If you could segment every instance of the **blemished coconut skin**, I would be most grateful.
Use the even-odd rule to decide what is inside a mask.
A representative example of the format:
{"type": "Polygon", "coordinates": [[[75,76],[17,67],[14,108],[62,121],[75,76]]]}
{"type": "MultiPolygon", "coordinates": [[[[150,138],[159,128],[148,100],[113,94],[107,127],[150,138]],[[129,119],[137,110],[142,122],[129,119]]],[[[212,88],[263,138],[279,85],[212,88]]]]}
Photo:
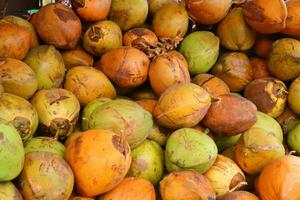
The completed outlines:
{"type": "Polygon", "coordinates": [[[111,131],[103,130],[97,129],[99,130],[91,130],[84,132],[69,142],[66,148],[66,152],[65,157],[74,172],[76,187],[80,195],[88,197],[93,197],[108,192],[117,186],[124,178],[130,167],[131,162],[130,147],[123,136],[119,136],[111,131]]]}
{"type": "Polygon", "coordinates": [[[276,119],[277,121],[280,125],[284,134],[286,135],[289,131],[295,127],[300,121],[300,119],[298,115],[297,115],[287,106],[283,113],[278,117],[276,119]]]}
{"type": "Polygon", "coordinates": [[[18,190],[12,182],[1,182],[0,185],[0,199],[11,200],[23,200],[23,198],[19,191],[18,190]]]}
{"type": "Polygon", "coordinates": [[[278,158],[265,167],[260,174],[255,185],[255,189],[262,200],[295,200],[299,199],[300,195],[299,189],[300,185],[300,172],[299,174],[300,166],[300,161],[299,157],[294,156],[290,155],[287,155],[282,157],[278,158]]]}
{"type": "Polygon", "coordinates": [[[99,199],[104,200],[156,200],[156,196],[154,187],[153,186],[150,182],[146,180],[141,178],[129,177],[130,178],[125,178],[119,185],[107,193],[102,197],[99,199]]]}
{"type": "Polygon", "coordinates": [[[36,131],[39,123],[38,114],[35,108],[25,99],[15,95],[8,93],[3,93],[0,97],[0,118],[9,122],[17,129],[22,139],[25,143],[28,139],[32,138],[36,131]]]}
{"type": "Polygon", "coordinates": [[[152,47],[156,46],[158,42],[158,39],[155,33],[149,29],[145,28],[133,28],[126,32],[123,36],[123,45],[126,46],[135,46],[140,42],[144,42],[152,47]]]}
{"type": "Polygon", "coordinates": [[[253,1],[248,1],[244,4],[243,8],[243,13],[245,21],[248,23],[251,28],[260,33],[268,34],[280,32],[284,30],[286,26],[287,12],[286,4],[285,4],[284,0],[251,0],[253,1]]]}
{"type": "Polygon", "coordinates": [[[40,38],[46,43],[50,45],[54,45],[56,48],[63,49],[71,49],[75,48],[80,38],[82,26],[79,18],[74,11],[63,4],[59,3],[51,3],[41,8],[36,15],[33,23],[36,30],[40,38]],[[44,25],[47,24],[47,26],[44,25]]]}
{"type": "Polygon", "coordinates": [[[170,87],[161,95],[155,108],[153,114],[153,116],[157,124],[170,129],[176,129],[186,127],[192,127],[198,124],[203,118],[207,112],[211,104],[211,98],[208,92],[196,84],[190,83],[185,84],[177,84],[170,87]],[[180,98],[185,95],[184,99],[180,98]],[[179,99],[175,102],[174,99],[179,99]]]}
{"type": "Polygon", "coordinates": [[[0,159],[1,164],[0,167],[0,182],[10,181],[17,177],[19,175],[23,168],[24,164],[24,150],[21,138],[18,132],[12,125],[12,124],[5,122],[2,119],[0,122],[0,132],[1,130],[0,139],[1,137],[0,144],[0,152],[1,150],[0,159]]]}
{"type": "Polygon", "coordinates": [[[0,57],[0,70],[1,82],[4,88],[4,91],[10,93],[17,95],[26,99],[28,99],[33,96],[33,95],[36,91],[38,87],[38,84],[37,77],[33,70],[25,63],[19,60],[11,58],[5,58],[1,59],[0,57]]]}
{"type": "Polygon", "coordinates": [[[164,178],[160,183],[160,193],[163,200],[199,200],[199,198],[202,200],[207,200],[216,199],[216,194],[208,179],[200,173],[192,171],[183,171],[179,172],[175,172],[171,173],[164,178]]]}
{"type": "Polygon", "coordinates": [[[273,78],[260,78],[262,79],[257,79],[249,83],[246,87],[244,91],[244,97],[251,101],[256,105],[258,110],[267,114],[274,118],[278,117],[284,110],[287,102],[288,93],[287,95],[287,88],[283,82],[277,79],[273,78]]]}
{"type": "Polygon", "coordinates": [[[233,94],[227,94],[218,96],[219,99],[217,101],[213,102],[205,117],[202,124],[211,129],[214,133],[222,135],[230,136],[235,135],[241,133],[245,131],[255,124],[257,120],[256,114],[257,110],[256,106],[250,101],[240,96],[233,94]]]}
{"type": "Polygon", "coordinates": [[[58,155],[47,152],[32,152],[25,155],[24,168],[17,181],[18,188],[24,197],[24,199],[38,199],[42,196],[47,199],[68,199],[71,195],[74,183],[74,176],[72,171],[70,167],[66,161],[58,155]]]}

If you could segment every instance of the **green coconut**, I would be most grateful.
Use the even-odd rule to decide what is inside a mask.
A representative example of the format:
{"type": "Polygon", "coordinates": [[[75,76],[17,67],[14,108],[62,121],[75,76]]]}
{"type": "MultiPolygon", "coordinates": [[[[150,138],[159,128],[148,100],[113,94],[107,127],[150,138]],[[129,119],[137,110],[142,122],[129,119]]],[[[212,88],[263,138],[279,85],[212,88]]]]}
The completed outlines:
{"type": "Polygon", "coordinates": [[[178,0],[148,0],[149,8],[149,13],[150,15],[154,15],[158,9],[167,4],[174,3],[178,3],[178,0]]]}
{"type": "Polygon", "coordinates": [[[179,50],[184,56],[187,60],[189,65],[189,70],[192,75],[195,75],[201,73],[205,73],[209,71],[214,65],[216,62],[219,55],[219,44],[220,42],[218,37],[214,35],[214,33],[206,31],[197,31],[188,35],[182,42],[180,46],[179,50]]]}
{"type": "Polygon", "coordinates": [[[214,135],[214,140],[218,148],[218,151],[221,152],[228,148],[233,147],[231,146],[235,146],[239,139],[241,135],[242,134],[238,134],[236,135],[230,136],[214,135]]]}
{"type": "Polygon", "coordinates": [[[8,181],[12,180],[17,177],[22,170],[24,162],[24,149],[21,138],[18,132],[14,127],[12,124],[0,120],[0,164],[0,182],[8,181]]]}
{"type": "Polygon", "coordinates": [[[218,152],[217,146],[213,140],[209,136],[202,132],[194,129],[188,128],[183,128],[173,132],[167,141],[165,155],[166,167],[169,172],[178,171],[191,170],[195,170],[201,173],[203,173],[209,169],[213,164],[216,159],[218,152]]]}
{"type": "Polygon", "coordinates": [[[59,200],[68,199],[71,195],[73,189],[74,183],[74,176],[72,171],[70,167],[66,161],[58,155],[47,152],[33,152],[26,154],[25,159],[24,168],[17,181],[18,188],[25,199],[43,199],[48,200],[55,199],[59,200]]]}
{"type": "Polygon", "coordinates": [[[38,115],[36,109],[25,99],[21,97],[11,94],[7,93],[3,93],[0,97],[0,119],[2,119],[6,121],[11,122],[18,131],[23,141],[25,142],[32,137],[35,133],[39,123],[38,115]]]}
{"type": "Polygon", "coordinates": [[[300,124],[296,125],[291,131],[289,131],[287,139],[287,142],[290,149],[296,151],[298,155],[299,153],[300,155],[300,124]]]}
{"type": "Polygon", "coordinates": [[[88,129],[101,129],[110,130],[118,134],[124,134],[131,148],[134,148],[146,139],[150,133],[153,123],[151,114],[136,103],[132,101],[123,99],[116,99],[107,102],[96,108],[90,115],[88,119],[88,129]]]}
{"type": "Polygon", "coordinates": [[[108,102],[112,100],[108,98],[100,98],[92,101],[85,106],[81,115],[81,129],[84,131],[89,129],[89,122],[90,116],[94,111],[95,109],[108,102]]]}
{"type": "Polygon", "coordinates": [[[167,139],[167,135],[163,133],[160,127],[154,124],[153,125],[153,126],[151,130],[149,135],[148,135],[147,139],[157,142],[161,147],[165,146],[167,139]]]}
{"type": "Polygon", "coordinates": [[[269,61],[268,66],[269,70],[273,76],[283,81],[285,81],[293,79],[299,76],[300,74],[300,41],[290,38],[284,38],[278,40],[273,43],[273,46],[269,57],[269,61]]]}
{"type": "Polygon", "coordinates": [[[131,155],[132,159],[132,163],[128,173],[128,176],[138,177],[143,178],[150,181],[152,184],[156,185],[161,179],[163,174],[164,164],[164,158],[163,151],[159,144],[153,141],[147,140],[146,140],[132,150],[131,155]]]}
{"type": "Polygon", "coordinates": [[[65,147],[63,144],[56,140],[50,137],[34,137],[27,141],[25,145],[25,154],[27,154],[31,152],[47,152],[56,154],[62,157],[63,159],[65,152],[65,147]]]}
{"type": "Polygon", "coordinates": [[[147,0],[112,0],[112,2],[109,14],[109,19],[115,22],[121,27],[122,31],[126,31],[134,27],[138,27],[142,25],[143,25],[146,20],[148,13],[148,4],[147,0]]]}
{"type": "Polygon", "coordinates": [[[283,133],[282,129],[280,125],[275,119],[264,113],[258,111],[256,115],[257,115],[257,119],[256,123],[251,127],[254,128],[260,128],[272,133],[273,133],[276,138],[281,142],[283,141],[283,133]]]}
{"type": "MultiPolygon", "coordinates": [[[[295,79],[290,86],[288,94],[288,102],[290,107],[293,112],[299,115],[300,115],[300,77],[299,77],[295,79]]],[[[299,67],[300,69],[300,64],[299,67]]]]}
{"type": "Polygon", "coordinates": [[[42,45],[31,49],[28,54],[24,61],[27,64],[32,68],[35,73],[37,77],[38,83],[38,89],[40,90],[42,89],[57,88],[61,86],[63,82],[65,73],[65,68],[64,61],[59,51],[53,46],[46,45],[42,45]]]}
{"type": "Polygon", "coordinates": [[[23,199],[20,193],[17,189],[12,182],[3,182],[1,183],[0,184],[0,199],[3,200],[23,200],[23,199]]]}

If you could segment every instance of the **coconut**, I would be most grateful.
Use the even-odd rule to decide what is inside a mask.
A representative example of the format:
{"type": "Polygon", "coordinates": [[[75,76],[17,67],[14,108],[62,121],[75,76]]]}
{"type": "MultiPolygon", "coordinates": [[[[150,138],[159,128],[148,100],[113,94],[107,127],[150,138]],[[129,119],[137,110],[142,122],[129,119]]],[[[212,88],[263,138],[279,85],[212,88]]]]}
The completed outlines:
{"type": "Polygon", "coordinates": [[[133,28],[126,32],[123,36],[123,45],[126,46],[132,46],[137,48],[142,51],[147,50],[147,48],[155,47],[158,43],[158,39],[154,32],[146,28],[133,28]]]}
{"type": "Polygon", "coordinates": [[[26,99],[28,99],[36,92],[38,85],[37,77],[36,76],[33,70],[25,63],[19,60],[11,58],[7,58],[1,59],[0,57],[0,72],[1,82],[4,88],[5,92],[11,93],[17,95],[26,99]]]}
{"type": "Polygon", "coordinates": [[[167,141],[165,155],[167,171],[171,172],[176,171],[190,170],[194,170],[202,173],[208,170],[212,166],[216,159],[217,155],[217,147],[213,140],[203,132],[194,129],[188,128],[179,129],[171,134],[167,141]]]}
{"type": "Polygon", "coordinates": [[[251,128],[244,132],[237,144],[235,154],[236,161],[241,168],[247,173],[251,175],[257,174],[266,166],[275,159],[279,157],[284,156],[285,152],[284,146],[282,144],[274,135],[273,133],[260,128],[251,128]]]}
{"type": "Polygon", "coordinates": [[[282,114],[278,117],[276,119],[277,121],[280,125],[282,129],[284,134],[286,134],[291,130],[299,123],[300,123],[300,118],[295,113],[291,111],[289,107],[286,107],[286,108],[282,114]]]}
{"type": "Polygon", "coordinates": [[[230,53],[227,53],[221,56],[215,66],[212,68],[211,73],[216,76],[223,80],[229,87],[232,92],[239,92],[243,90],[247,85],[247,84],[251,82],[253,78],[253,74],[252,67],[250,63],[249,59],[246,54],[238,52],[234,52],[230,53]]]}
{"type": "Polygon", "coordinates": [[[280,39],[273,43],[273,45],[269,60],[268,65],[269,70],[273,76],[283,81],[291,80],[299,76],[300,74],[300,41],[290,38],[282,38],[284,39],[280,39]],[[284,66],[286,67],[281,67],[284,66]]]}
{"type": "Polygon", "coordinates": [[[26,153],[24,167],[22,172],[18,178],[18,187],[24,198],[25,199],[37,199],[41,197],[41,196],[47,199],[68,199],[71,195],[74,183],[74,176],[72,171],[70,167],[65,160],[58,155],[46,152],[32,152],[27,154],[26,153]]]}
{"type": "MultiPolygon", "coordinates": [[[[13,127],[11,123],[3,122],[5,121],[0,120],[0,153],[1,151],[0,158],[0,182],[3,182],[12,180],[17,177],[22,170],[24,163],[24,150],[21,138],[17,130],[13,127]]],[[[1,198],[1,194],[0,192],[0,196],[1,198]]]]}
{"type": "Polygon", "coordinates": [[[157,103],[157,100],[147,99],[141,99],[136,101],[134,101],[142,107],[147,111],[151,113],[152,114],[154,110],[157,103]]]}
{"type": "Polygon", "coordinates": [[[79,67],[74,67],[67,72],[64,83],[64,88],[72,92],[76,96],[80,103],[80,104],[84,106],[90,102],[98,98],[112,98],[116,97],[116,92],[114,87],[110,81],[103,72],[91,67],[85,66],[77,66],[79,67]]]}
{"type": "Polygon", "coordinates": [[[99,56],[108,51],[112,49],[117,48],[122,46],[122,33],[120,28],[115,22],[107,20],[103,20],[96,23],[90,26],[85,33],[83,37],[83,46],[85,50],[91,54],[98,56],[99,56]]]}
{"type": "Polygon", "coordinates": [[[241,136],[241,134],[237,134],[237,135],[230,136],[214,135],[214,140],[218,148],[218,151],[221,152],[228,148],[229,148],[236,145],[236,144],[241,136]]]}
{"type": "Polygon", "coordinates": [[[112,0],[112,2],[109,14],[109,19],[115,22],[121,27],[122,31],[126,31],[132,28],[140,26],[145,22],[147,17],[148,11],[148,5],[147,1],[143,0],[112,0]]]}
{"type": "Polygon", "coordinates": [[[271,75],[268,69],[268,62],[266,60],[254,57],[250,59],[250,62],[252,66],[253,76],[254,81],[255,79],[271,77],[271,75]]]}
{"type": "Polygon", "coordinates": [[[78,119],[80,108],[79,102],[74,94],[66,90],[56,88],[54,89],[40,90],[35,94],[31,100],[32,105],[36,108],[39,117],[40,123],[39,127],[43,134],[46,134],[55,138],[56,139],[62,139],[66,137],[71,134],[74,129],[78,119]]]}
{"type": "Polygon", "coordinates": [[[272,49],[273,40],[269,37],[265,35],[260,35],[257,39],[256,41],[253,49],[256,55],[263,58],[268,58],[270,53],[272,49]]]}
{"type": "Polygon", "coordinates": [[[246,98],[254,103],[259,111],[263,112],[274,118],[278,117],[284,110],[287,102],[287,88],[283,82],[277,79],[273,78],[260,78],[262,79],[257,79],[248,84],[244,91],[244,95],[246,98]]]}
{"type": "Polygon", "coordinates": [[[157,96],[152,89],[148,88],[146,88],[140,87],[142,88],[138,88],[135,90],[130,94],[130,98],[134,99],[135,100],[148,99],[157,100],[158,98],[157,96]]]}
{"type": "Polygon", "coordinates": [[[289,106],[292,110],[294,112],[299,115],[300,115],[300,77],[299,77],[295,79],[290,86],[288,94],[288,100],[289,106]]]}
{"type": "Polygon", "coordinates": [[[149,14],[153,16],[161,7],[167,4],[174,3],[178,3],[178,0],[148,0],[149,8],[149,14]]]}
{"type": "Polygon", "coordinates": [[[154,141],[160,145],[162,147],[164,147],[166,143],[168,136],[164,133],[167,131],[165,131],[160,127],[154,124],[153,125],[153,126],[151,130],[149,135],[148,135],[147,139],[154,141]]]}
{"type": "Polygon", "coordinates": [[[67,70],[73,67],[80,66],[93,66],[93,61],[94,63],[93,57],[84,51],[81,47],[77,47],[77,48],[72,50],[68,50],[61,52],[61,54],[63,58],[65,66],[67,70]]]}
{"type": "Polygon", "coordinates": [[[80,38],[81,32],[81,23],[79,18],[72,9],[68,8],[68,7],[61,3],[51,3],[44,6],[40,9],[36,15],[33,23],[36,30],[40,38],[46,43],[50,45],[54,45],[57,48],[67,49],[71,49],[75,48],[80,38]]]}
{"type": "Polygon", "coordinates": [[[297,124],[292,130],[288,132],[287,142],[289,147],[289,149],[296,151],[297,154],[299,154],[300,152],[299,139],[300,141],[300,124],[297,124]]]}
{"type": "Polygon", "coordinates": [[[63,82],[65,73],[65,68],[64,61],[60,53],[56,49],[54,46],[42,45],[35,48],[31,48],[31,49],[24,61],[24,62],[30,66],[35,73],[37,78],[38,84],[38,88],[39,90],[43,89],[56,88],[61,86],[63,82]]]}
{"type": "Polygon", "coordinates": [[[220,37],[221,45],[230,50],[237,51],[243,51],[251,49],[254,44],[256,39],[256,35],[254,31],[249,28],[243,19],[242,8],[233,8],[229,13],[222,21],[218,26],[217,29],[217,35],[220,37]],[[234,27],[236,28],[231,28],[234,27]]]}
{"type": "Polygon", "coordinates": [[[175,172],[171,173],[164,178],[160,183],[160,193],[163,200],[188,200],[186,199],[192,200],[196,200],[200,198],[206,200],[212,199],[212,200],[216,199],[216,195],[214,190],[211,184],[208,179],[204,176],[197,172],[191,171],[183,171],[181,172],[175,172]]]}
{"type": "Polygon", "coordinates": [[[0,199],[11,200],[23,200],[22,196],[18,190],[12,182],[1,182],[0,185],[0,199]]]}
{"type": "Polygon", "coordinates": [[[25,142],[29,139],[32,138],[35,133],[39,123],[38,114],[35,108],[26,100],[18,96],[11,94],[7,93],[3,93],[1,97],[0,98],[0,118],[11,123],[18,131],[23,141],[25,142]]]}
{"type": "Polygon", "coordinates": [[[214,35],[214,33],[206,31],[197,31],[190,34],[186,37],[184,39],[181,44],[179,49],[180,53],[182,53],[187,60],[189,65],[189,71],[191,75],[195,75],[201,73],[205,73],[209,71],[213,66],[216,62],[219,55],[219,39],[218,37],[214,35]]]}
{"type": "Polygon", "coordinates": [[[220,197],[219,200],[259,200],[259,198],[255,195],[249,192],[245,191],[234,191],[220,197]]]}
{"type": "Polygon", "coordinates": [[[153,141],[147,140],[145,140],[145,141],[132,150],[131,154],[132,158],[132,163],[130,167],[130,169],[127,175],[128,176],[137,177],[145,179],[149,181],[153,184],[156,185],[161,179],[163,174],[164,166],[164,160],[163,151],[159,144],[153,141]]]}
{"type": "Polygon", "coordinates": [[[300,39],[300,27],[298,23],[300,19],[300,16],[298,11],[300,7],[300,1],[298,0],[290,0],[286,2],[286,4],[288,15],[286,21],[286,26],[283,32],[285,34],[300,39]]]}
{"type": "Polygon", "coordinates": [[[203,118],[207,112],[211,104],[211,99],[209,93],[199,86],[195,84],[189,83],[184,84],[177,84],[170,87],[161,95],[155,108],[153,114],[153,116],[158,124],[167,128],[175,129],[187,127],[192,127],[198,124],[203,118]],[[186,98],[181,98],[184,96],[186,98]]]}

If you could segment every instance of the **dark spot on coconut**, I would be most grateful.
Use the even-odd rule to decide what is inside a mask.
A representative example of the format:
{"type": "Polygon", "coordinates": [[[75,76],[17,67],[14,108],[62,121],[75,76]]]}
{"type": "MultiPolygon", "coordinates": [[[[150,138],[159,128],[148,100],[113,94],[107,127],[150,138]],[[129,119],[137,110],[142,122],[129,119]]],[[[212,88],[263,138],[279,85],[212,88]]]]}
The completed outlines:
{"type": "Polygon", "coordinates": [[[139,170],[143,171],[147,169],[147,162],[145,160],[141,159],[135,159],[134,158],[133,163],[136,167],[138,167],[139,170]]]}
{"type": "Polygon", "coordinates": [[[92,26],[88,33],[88,36],[91,41],[96,42],[97,42],[104,37],[105,34],[104,33],[101,27],[97,26],[92,26]]]}
{"type": "Polygon", "coordinates": [[[18,116],[13,119],[12,123],[16,129],[20,132],[21,138],[23,139],[28,135],[31,133],[31,123],[29,119],[19,116],[18,116]]]}
{"type": "Polygon", "coordinates": [[[75,8],[76,9],[85,7],[85,0],[72,0],[72,4],[73,8],[75,8]]]}
{"type": "Polygon", "coordinates": [[[0,65],[2,65],[6,63],[6,58],[2,57],[0,57],[0,65]]]}
{"type": "Polygon", "coordinates": [[[60,95],[62,96],[57,97],[59,98],[52,99],[52,102],[51,100],[49,104],[52,105],[55,103],[59,103],[59,102],[69,98],[71,97],[60,95]]]}
{"type": "Polygon", "coordinates": [[[0,134],[0,141],[4,139],[4,135],[1,131],[0,134]]]}
{"type": "Polygon", "coordinates": [[[147,35],[147,33],[144,28],[136,28],[131,31],[131,32],[140,37],[146,35],[147,35]]]}
{"type": "Polygon", "coordinates": [[[54,8],[54,13],[56,14],[58,18],[64,22],[66,22],[70,20],[75,21],[73,20],[78,20],[78,18],[75,13],[74,13],[71,11],[66,10],[58,8],[54,8]]]}
{"type": "Polygon", "coordinates": [[[119,152],[125,156],[126,156],[127,148],[123,141],[122,141],[121,137],[117,136],[118,135],[113,135],[112,138],[112,142],[114,146],[119,152]]]}
{"type": "Polygon", "coordinates": [[[244,8],[245,12],[244,12],[247,17],[251,19],[259,22],[263,22],[265,18],[264,13],[264,9],[262,8],[253,1],[248,1],[244,4],[244,8]]]}

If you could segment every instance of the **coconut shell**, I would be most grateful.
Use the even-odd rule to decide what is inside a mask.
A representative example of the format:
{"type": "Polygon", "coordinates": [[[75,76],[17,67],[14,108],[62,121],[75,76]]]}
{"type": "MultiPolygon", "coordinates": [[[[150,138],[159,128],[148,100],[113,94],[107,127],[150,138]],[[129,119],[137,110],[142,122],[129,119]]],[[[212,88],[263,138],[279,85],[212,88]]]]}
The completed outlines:
{"type": "Polygon", "coordinates": [[[1,199],[10,200],[23,200],[23,198],[19,191],[18,190],[12,182],[1,182],[0,185],[0,197],[1,199]]]}
{"type": "Polygon", "coordinates": [[[275,33],[285,30],[287,15],[287,9],[284,0],[252,0],[250,1],[246,1],[246,2],[243,6],[243,13],[245,21],[248,23],[251,28],[260,33],[268,34],[275,33]]]}
{"type": "Polygon", "coordinates": [[[288,94],[288,100],[289,106],[293,112],[299,115],[300,115],[300,77],[299,77],[295,79],[290,86],[288,94]]]}
{"type": "Polygon", "coordinates": [[[296,38],[300,39],[300,27],[299,23],[300,19],[300,15],[299,11],[300,7],[300,1],[298,0],[290,0],[286,2],[286,4],[288,15],[286,21],[286,27],[283,32],[283,33],[287,35],[296,37],[296,38]]]}
{"type": "Polygon", "coordinates": [[[157,142],[161,147],[164,147],[166,143],[168,136],[168,131],[160,127],[155,124],[153,124],[153,126],[151,130],[149,135],[148,135],[147,139],[157,142]]]}
{"type": "Polygon", "coordinates": [[[148,99],[143,99],[135,101],[137,103],[141,106],[146,110],[152,114],[154,110],[157,103],[157,101],[156,100],[148,99]]]}
{"type": "Polygon", "coordinates": [[[90,55],[86,52],[80,47],[75,48],[77,49],[69,50],[61,52],[61,54],[63,58],[66,69],[68,70],[73,67],[80,66],[93,66],[94,61],[92,56],[90,55]]]}
{"type": "Polygon", "coordinates": [[[164,178],[160,183],[160,193],[163,200],[197,200],[201,197],[201,200],[205,200],[216,199],[216,196],[214,190],[209,181],[206,177],[197,172],[189,171],[184,171],[178,172],[171,173],[164,178]]]}
{"type": "Polygon", "coordinates": [[[276,119],[281,126],[284,134],[286,134],[297,125],[300,121],[300,120],[299,116],[294,113],[289,107],[286,107],[283,113],[278,117],[276,119]]]}
{"type": "Polygon", "coordinates": [[[158,41],[158,39],[154,32],[146,28],[133,28],[126,32],[123,36],[123,45],[126,46],[130,46],[137,47],[139,43],[144,43],[151,47],[153,47],[157,45],[158,41]]]}
{"type": "Polygon", "coordinates": [[[197,22],[197,23],[206,25],[215,24],[222,20],[227,14],[232,4],[232,0],[225,0],[221,1],[217,0],[186,0],[185,3],[188,12],[190,17],[197,22]]]}
{"type": "Polygon", "coordinates": [[[176,129],[186,127],[192,127],[198,124],[203,118],[207,112],[209,108],[211,103],[211,99],[209,93],[199,86],[195,84],[189,83],[183,84],[177,84],[170,87],[161,95],[156,106],[154,110],[153,115],[158,125],[164,126],[164,127],[172,129],[176,129]],[[181,98],[184,96],[186,98],[181,98]]]}
{"type": "Polygon", "coordinates": [[[79,17],[85,21],[92,22],[99,21],[106,18],[108,16],[111,4],[111,0],[72,0],[72,6],[75,10],[79,17]]]}
{"type": "Polygon", "coordinates": [[[238,92],[243,90],[247,85],[247,84],[251,82],[253,78],[253,74],[252,67],[250,63],[249,59],[246,54],[238,52],[234,52],[230,53],[227,53],[221,56],[215,66],[212,68],[211,73],[216,76],[223,80],[229,87],[232,92],[238,92]]]}
{"type": "Polygon", "coordinates": [[[40,9],[37,14],[34,20],[34,26],[39,36],[44,42],[48,44],[53,45],[57,48],[66,49],[71,49],[75,48],[80,38],[81,32],[81,23],[79,18],[74,11],[63,4],[59,3],[51,3],[53,4],[48,4],[40,9]]]}
{"type": "Polygon", "coordinates": [[[188,69],[188,65],[187,61],[183,58],[183,60],[175,54],[171,53],[166,53],[164,54],[158,55],[158,56],[154,58],[150,65],[149,76],[150,83],[152,88],[157,95],[159,96],[168,88],[173,85],[183,83],[189,83],[190,81],[190,77],[188,69]]]}
{"type": "Polygon", "coordinates": [[[299,141],[300,131],[300,125],[298,124],[290,131],[289,131],[287,139],[287,143],[290,150],[295,151],[298,155],[300,152],[300,147],[298,141],[299,141]]]}
{"type": "Polygon", "coordinates": [[[256,41],[253,49],[256,55],[263,58],[268,58],[271,52],[272,48],[273,40],[269,37],[265,35],[260,35],[257,39],[256,41]]]}
{"type": "Polygon", "coordinates": [[[148,76],[149,66],[150,62],[148,58],[144,53],[137,49],[132,47],[124,47],[115,49],[109,51],[102,56],[99,64],[95,66],[105,73],[118,87],[123,88],[133,88],[138,86],[144,83],[148,76]]]}
{"type": "Polygon", "coordinates": [[[11,58],[13,58],[21,60],[26,56],[30,48],[31,37],[31,33],[27,30],[15,24],[8,22],[0,22],[0,57],[11,58]]]}
{"type": "Polygon", "coordinates": [[[220,197],[218,200],[261,200],[257,196],[249,192],[245,191],[234,191],[220,197]]]}
{"type": "Polygon", "coordinates": [[[254,80],[257,79],[271,77],[271,75],[268,69],[268,62],[266,60],[259,58],[254,57],[250,59],[251,66],[252,64],[253,78],[254,80]]]}
{"type": "Polygon", "coordinates": [[[265,167],[260,174],[257,180],[255,187],[258,194],[262,200],[296,200],[300,198],[300,194],[299,190],[300,184],[300,158],[295,156],[288,155],[278,158],[265,167]]]}
{"type": "Polygon", "coordinates": [[[287,101],[287,88],[283,82],[277,79],[273,78],[260,78],[262,79],[257,79],[248,84],[244,92],[244,97],[253,102],[256,106],[258,110],[267,114],[272,117],[276,118],[277,117],[284,111],[287,101]]]}
{"type": "Polygon", "coordinates": [[[65,157],[74,172],[76,187],[79,194],[88,197],[96,196],[102,194],[111,190],[119,184],[124,178],[130,166],[131,162],[130,149],[128,143],[121,137],[111,131],[99,130],[90,130],[78,136],[67,145],[65,157]]]}
{"type": "Polygon", "coordinates": [[[167,4],[174,3],[178,3],[178,0],[148,0],[149,8],[149,14],[153,16],[161,7],[167,4]]]}
{"type": "Polygon", "coordinates": [[[235,135],[247,130],[253,125],[254,125],[257,119],[256,115],[257,109],[255,105],[250,101],[240,96],[233,94],[226,94],[218,96],[218,100],[214,101],[211,106],[203,121],[203,124],[217,134],[230,136],[235,135]]]}

